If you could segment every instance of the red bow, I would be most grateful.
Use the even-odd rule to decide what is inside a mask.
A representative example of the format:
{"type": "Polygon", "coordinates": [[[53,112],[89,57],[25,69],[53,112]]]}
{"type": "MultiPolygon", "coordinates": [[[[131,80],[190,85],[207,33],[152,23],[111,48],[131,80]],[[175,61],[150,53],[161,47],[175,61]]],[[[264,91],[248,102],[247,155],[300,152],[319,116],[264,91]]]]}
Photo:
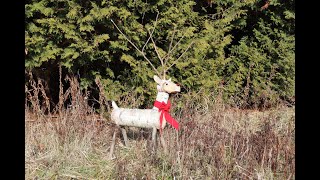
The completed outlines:
{"type": "Polygon", "coordinates": [[[167,122],[173,126],[174,128],[178,130],[179,128],[179,124],[175,119],[171,117],[169,113],[170,107],[171,105],[169,99],[167,104],[162,101],[163,102],[155,101],[154,106],[158,108],[160,113],[161,110],[160,119],[160,132],[161,132],[163,117],[164,116],[167,122]]]}

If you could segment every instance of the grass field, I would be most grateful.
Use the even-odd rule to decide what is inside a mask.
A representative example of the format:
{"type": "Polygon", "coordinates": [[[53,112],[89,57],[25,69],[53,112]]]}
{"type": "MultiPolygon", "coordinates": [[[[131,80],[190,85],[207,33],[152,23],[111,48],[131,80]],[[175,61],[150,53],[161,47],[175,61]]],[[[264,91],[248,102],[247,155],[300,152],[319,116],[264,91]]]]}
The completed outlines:
{"type": "MultiPolygon", "coordinates": [[[[111,123],[107,112],[103,115],[96,114],[93,109],[82,103],[85,98],[75,90],[70,89],[73,99],[78,104],[73,104],[68,108],[61,108],[53,114],[44,114],[35,98],[28,96],[33,108],[26,106],[25,141],[25,179],[234,179],[295,179],[295,111],[294,107],[279,106],[265,111],[251,110],[242,110],[235,108],[228,108],[220,103],[209,102],[201,106],[191,106],[188,102],[182,110],[172,111],[171,115],[181,124],[178,132],[168,125],[163,132],[169,153],[165,154],[158,138],[158,149],[156,153],[151,152],[151,129],[128,128],[129,147],[125,147],[122,137],[118,132],[113,159],[109,159],[109,154],[113,131],[117,128],[111,123]]],[[[173,99],[173,110],[176,99],[173,99]]],[[[31,94],[39,96],[38,95],[35,91],[31,94]]]]}
{"type": "Polygon", "coordinates": [[[124,147],[122,137],[118,136],[116,141],[115,158],[109,159],[109,153],[114,126],[108,123],[108,120],[100,120],[98,116],[90,115],[82,116],[77,112],[65,111],[62,116],[50,117],[34,120],[30,112],[26,112],[26,149],[25,153],[26,159],[26,179],[48,179],[58,177],[62,179],[69,179],[73,178],[82,179],[171,179],[175,177],[179,179],[294,179],[295,167],[294,134],[295,130],[294,121],[294,108],[278,108],[265,112],[236,110],[214,111],[209,111],[202,114],[190,111],[189,116],[182,114],[176,118],[181,123],[181,129],[178,133],[170,127],[166,127],[163,134],[168,146],[168,154],[164,154],[160,145],[156,154],[152,154],[150,150],[151,138],[151,129],[130,128],[128,133],[130,146],[124,147]]]}

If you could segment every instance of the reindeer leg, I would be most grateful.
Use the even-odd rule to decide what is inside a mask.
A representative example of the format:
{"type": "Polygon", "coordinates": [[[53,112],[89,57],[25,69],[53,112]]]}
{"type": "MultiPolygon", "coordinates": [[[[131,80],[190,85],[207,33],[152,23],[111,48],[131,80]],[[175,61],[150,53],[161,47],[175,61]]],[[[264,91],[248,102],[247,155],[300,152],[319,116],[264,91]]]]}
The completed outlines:
{"type": "Polygon", "coordinates": [[[167,155],[167,148],[166,143],[164,139],[163,135],[164,134],[160,135],[160,140],[163,147],[164,149],[164,151],[167,155]]]}
{"type": "Polygon", "coordinates": [[[152,135],[152,147],[153,145],[152,149],[153,147],[153,152],[157,151],[156,150],[156,136],[157,130],[154,126],[153,128],[152,135]]]}
{"type": "Polygon", "coordinates": [[[115,129],[113,135],[111,146],[109,156],[110,159],[112,159],[112,157],[115,145],[115,138],[117,133],[117,129],[115,129]]]}
{"type": "Polygon", "coordinates": [[[121,129],[124,140],[126,148],[127,146],[128,148],[129,143],[128,145],[128,140],[126,131],[122,126],[121,129]]]}

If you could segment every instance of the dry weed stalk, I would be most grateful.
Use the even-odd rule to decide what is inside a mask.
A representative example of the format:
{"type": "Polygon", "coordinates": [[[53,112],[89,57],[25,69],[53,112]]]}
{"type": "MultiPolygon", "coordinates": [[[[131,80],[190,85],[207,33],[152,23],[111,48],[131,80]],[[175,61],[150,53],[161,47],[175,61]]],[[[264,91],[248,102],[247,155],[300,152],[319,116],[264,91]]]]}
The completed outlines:
{"type": "Polygon", "coordinates": [[[59,67],[59,100],[56,111],[57,111],[60,115],[63,107],[63,105],[65,101],[66,97],[64,97],[62,80],[62,68],[60,64],[59,67]]]}
{"type": "Polygon", "coordinates": [[[105,109],[102,107],[106,106],[107,107],[107,111],[109,112],[111,111],[110,109],[110,105],[109,107],[108,101],[105,94],[105,90],[102,83],[100,78],[97,76],[95,79],[95,83],[97,84],[99,91],[99,102],[98,102],[100,105],[100,111],[101,109],[100,115],[101,119],[102,117],[105,113],[105,109]]]}
{"type": "Polygon", "coordinates": [[[30,90],[28,86],[29,85],[25,85],[25,92],[26,96],[25,103],[26,110],[30,110],[30,108],[28,106],[28,102],[32,103],[31,104],[31,109],[38,119],[45,116],[46,114],[50,114],[50,100],[46,94],[45,89],[42,83],[42,80],[40,79],[36,82],[31,72],[28,72],[29,79],[28,83],[31,88],[30,90]]]}

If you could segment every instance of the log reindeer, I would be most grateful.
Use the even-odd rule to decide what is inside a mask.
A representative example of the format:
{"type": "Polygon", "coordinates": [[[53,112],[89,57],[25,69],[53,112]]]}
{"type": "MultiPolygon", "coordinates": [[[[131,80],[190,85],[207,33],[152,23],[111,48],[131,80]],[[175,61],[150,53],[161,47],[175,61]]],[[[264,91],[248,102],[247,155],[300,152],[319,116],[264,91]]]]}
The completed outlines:
{"type": "MultiPolygon", "coordinates": [[[[113,109],[111,113],[111,120],[115,122],[115,124],[119,126],[122,132],[126,146],[128,145],[126,131],[123,126],[135,127],[146,128],[153,128],[152,137],[152,141],[153,147],[155,150],[156,142],[156,134],[158,129],[161,132],[166,125],[166,121],[167,122],[172,125],[175,129],[179,130],[179,124],[175,119],[171,117],[169,113],[170,107],[169,94],[174,93],[180,92],[180,86],[172,82],[171,79],[167,80],[163,80],[158,77],[155,74],[154,79],[157,84],[157,88],[158,92],[154,105],[152,109],[137,109],[119,108],[116,103],[112,100],[112,105],[113,109]]],[[[167,151],[165,143],[163,136],[160,136],[161,143],[166,151],[167,151]]],[[[116,130],[114,134],[115,137],[116,130]]],[[[114,147],[114,142],[112,144],[114,147]]]]}
{"type": "MultiPolygon", "coordinates": [[[[158,129],[160,132],[160,140],[165,152],[167,152],[166,144],[161,133],[167,122],[172,125],[175,129],[179,130],[179,124],[175,119],[171,117],[169,112],[170,108],[169,94],[176,93],[180,92],[180,86],[172,82],[171,79],[166,80],[166,73],[184,54],[191,46],[194,42],[191,42],[184,52],[176,59],[170,64],[172,65],[167,65],[168,61],[173,50],[179,43],[183,37],[172,47],[172,42],[174,38],[174,32],[169,48],[168,53],[162,58],[152,37],[153,32],[155,27],[151,33],[148,29],[149,36],[150,35],[147,41],[141,50],[132,42],[126,37],[114,22],[112,19],[111,21],[117,29],[126,39],[144,58],[150,64],[153,69],[157,74],[153,78],[157,85],[157,91],[158,91],[154,105],[153,109],[134,109],[122,108],[118,107],[116,103],[112,100],[112,105],[113,109],[111,113],[111,120],[121,129],[124,140],[126,146],[128,146],[128,143],[126,131],[124,128],[126,126],[145,128],[152,128],[152,138],[153,150],[157,149],[156,148],[156,134],[158,129]],[[160,78],[160,73],[146,56],[144,52],[144,46],[151,40],[156,53],[161,63],[162,73],[162,78],[160,78]]],[[[113,134],[112,143],[110,151],[110,157],[111,159],[114,150],[115,142],[115,138],[117,131],[116,129],[113,134]]],[[[157,13],[155,24],[156,27],[158,16],[157,13]]]]}

